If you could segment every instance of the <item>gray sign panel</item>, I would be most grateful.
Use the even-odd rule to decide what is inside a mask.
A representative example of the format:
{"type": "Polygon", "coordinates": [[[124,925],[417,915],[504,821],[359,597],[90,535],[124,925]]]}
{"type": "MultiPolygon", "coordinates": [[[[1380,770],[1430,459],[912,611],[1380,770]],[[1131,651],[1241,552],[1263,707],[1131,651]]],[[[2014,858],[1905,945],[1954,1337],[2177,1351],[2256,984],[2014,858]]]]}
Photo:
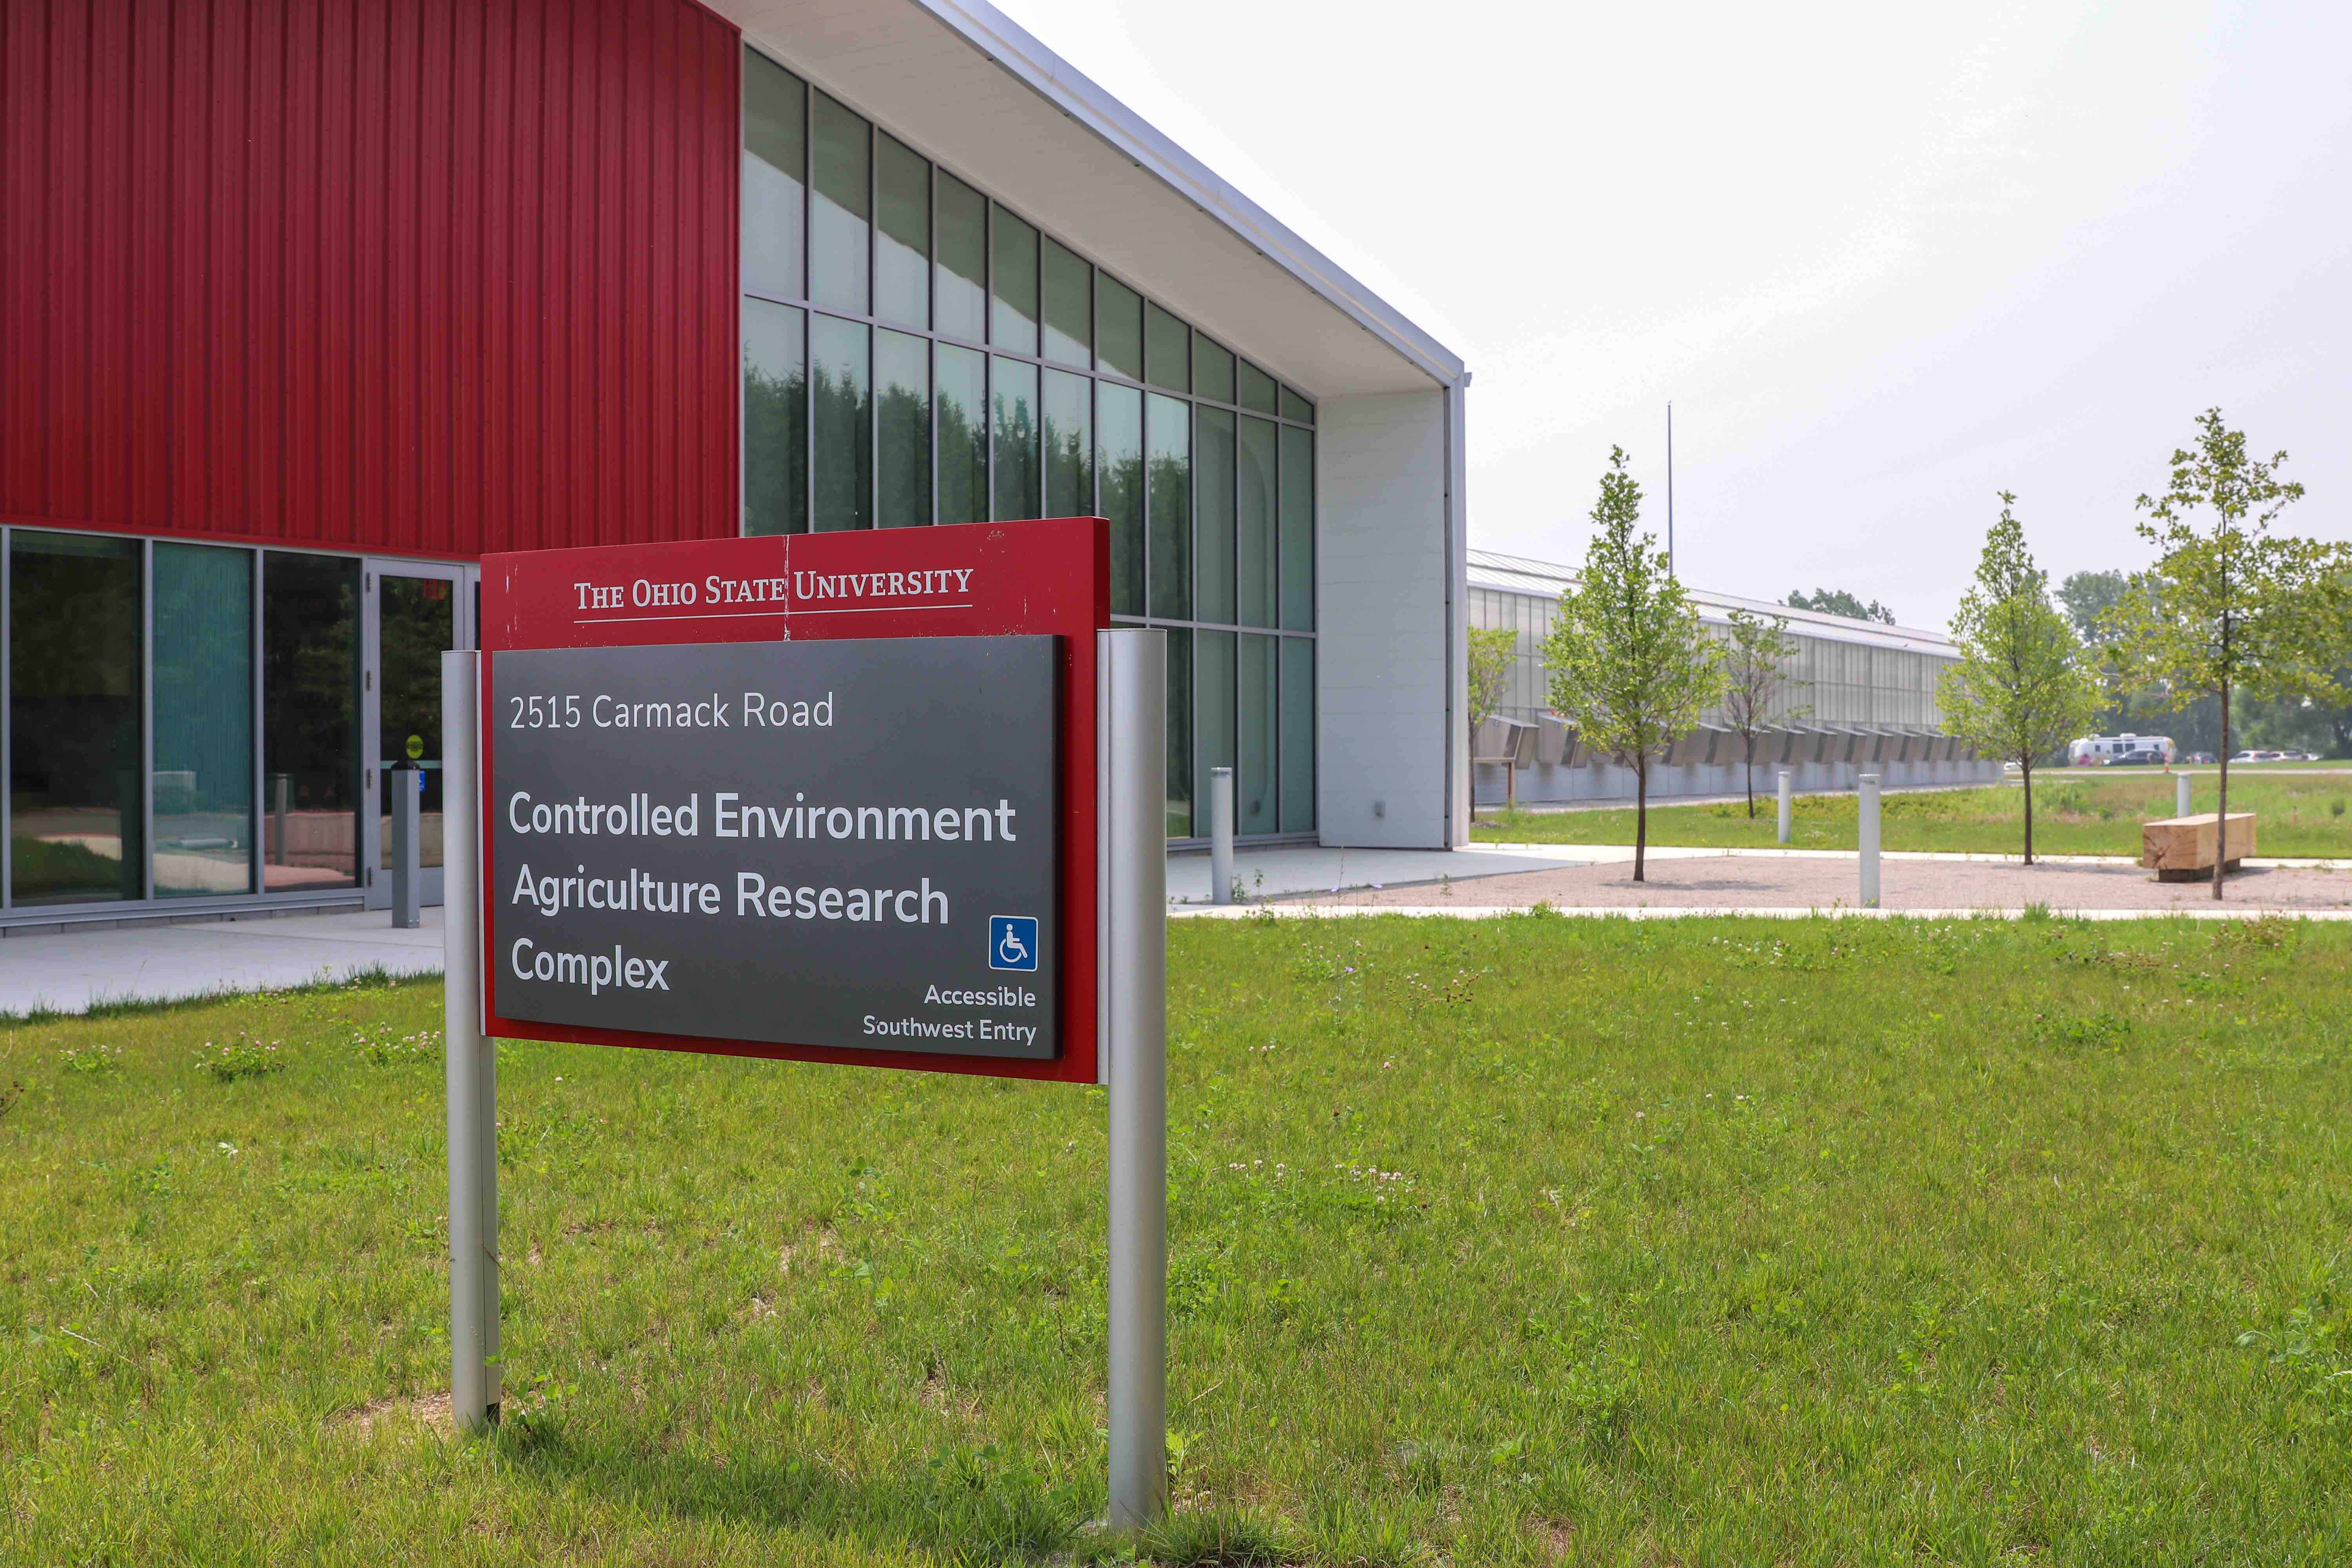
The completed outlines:
{"type": "Polygon", "coordinates": [[[912,638],[502,652],[491,661],[488,900],[496,1011],[509,1019],[783,1044],[1049,1059],[1058,1054],[1060,754],[1055,637],[912,638]]]}

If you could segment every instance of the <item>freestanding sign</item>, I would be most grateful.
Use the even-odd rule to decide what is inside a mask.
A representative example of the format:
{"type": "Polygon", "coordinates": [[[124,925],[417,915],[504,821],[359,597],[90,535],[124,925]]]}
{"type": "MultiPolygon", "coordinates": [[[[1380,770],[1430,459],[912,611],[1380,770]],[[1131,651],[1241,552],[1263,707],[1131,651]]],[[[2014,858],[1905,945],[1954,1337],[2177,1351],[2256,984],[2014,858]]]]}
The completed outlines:
{"type": "Polygon", "coordinates": [[[1111,1085],[1109,1384],[1113,1522],[1139,1524],[1165,1506],[1164,633],[1108,627],[1107,524],[1084,519],[489,555],[482,565],[483,651],[445,657],[446,935],[454,1402],[461,1424],[495,1420],[498,1398],[493,1038],[498,1035],[1111,1085]]]}

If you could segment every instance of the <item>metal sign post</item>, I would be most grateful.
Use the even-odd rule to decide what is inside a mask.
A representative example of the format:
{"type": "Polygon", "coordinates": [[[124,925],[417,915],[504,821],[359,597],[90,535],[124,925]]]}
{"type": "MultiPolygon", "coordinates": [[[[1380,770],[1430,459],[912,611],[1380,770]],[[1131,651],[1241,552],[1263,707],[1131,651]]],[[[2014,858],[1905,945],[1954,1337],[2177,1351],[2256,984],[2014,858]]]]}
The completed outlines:
{"type": "Polygon", "coordinates": [[[1166,1079],[1165,1026],[1166,921],[1164,796],[1166,633],[1122,629],[1097,633],[1107,763],[1101,791],[1108,855],[1103,869],[1108,984],[1105,989],[1109,1096],[1108,1402],[1110,1523],[1116,1528],[1138,1528],[1157,1518],[1166,1507],[1166,1079]]]}
{"type": "Polygon", "coordinates": [[[471,650],[442,654],[445,810],[445,1047],[450,1202],[449,1219],[453,1417],[461,1430],[477,1430],[498,1420],[500,1394],[494,1043],[482,1036],[479,921],[481,878],[478,748],[478,655],[471,650]]]}

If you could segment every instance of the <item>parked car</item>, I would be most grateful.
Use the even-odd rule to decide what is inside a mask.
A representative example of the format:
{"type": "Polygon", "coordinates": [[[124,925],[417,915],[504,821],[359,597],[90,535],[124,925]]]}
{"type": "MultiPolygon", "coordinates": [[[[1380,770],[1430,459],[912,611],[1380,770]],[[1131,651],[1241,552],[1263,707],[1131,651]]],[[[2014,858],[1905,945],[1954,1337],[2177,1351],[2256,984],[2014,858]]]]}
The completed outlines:
{"type": "Polygon", "coordinates": [[[2246,750],[2233,755],[2230,761],[2234,763],[2247,763],[2265,760],[2265,754],[2252,750],[2246,750]]]}
{"type": "Polygon", "coordinates": [[[2157,766],[2165,764],[2166,757],[2162,752],[2152,751],[2133,751],[2115,759],[2116,765],[2143,765],[2157,766]]]}

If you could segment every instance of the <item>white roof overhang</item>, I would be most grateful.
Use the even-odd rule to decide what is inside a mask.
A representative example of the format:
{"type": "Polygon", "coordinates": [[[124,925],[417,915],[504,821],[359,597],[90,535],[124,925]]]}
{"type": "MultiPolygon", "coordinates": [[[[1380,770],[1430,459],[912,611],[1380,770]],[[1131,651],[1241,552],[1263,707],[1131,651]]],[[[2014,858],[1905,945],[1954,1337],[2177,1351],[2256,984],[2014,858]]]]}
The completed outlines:
{"type": "Polygon", "coordinates": [[[706,0],[756,46],[1310,396],[1430,389],[1466,379],[1460,359],[1278,221],[983,0],[706,0]]]}

